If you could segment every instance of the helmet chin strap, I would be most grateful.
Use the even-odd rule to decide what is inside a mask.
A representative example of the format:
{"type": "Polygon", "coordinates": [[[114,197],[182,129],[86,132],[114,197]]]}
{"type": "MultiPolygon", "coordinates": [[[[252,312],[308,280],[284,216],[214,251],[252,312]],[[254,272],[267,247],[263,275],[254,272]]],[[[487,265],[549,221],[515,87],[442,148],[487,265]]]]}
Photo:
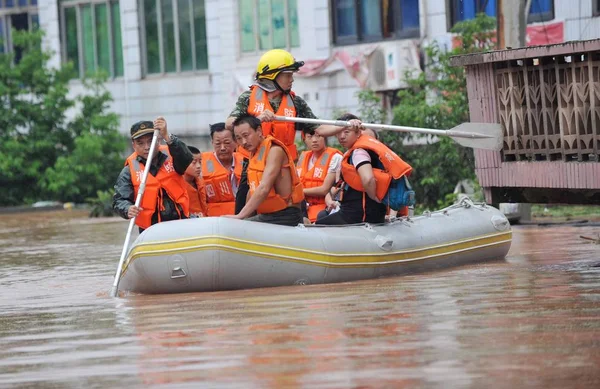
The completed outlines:
{"type": "Polygon", "coordinates": [[[273,79],[273,83],[278,90],[285,94],[289,94],[291,92],[291,88],[287,90],[285,90],[279,85],[275,79],[273,79]]]}

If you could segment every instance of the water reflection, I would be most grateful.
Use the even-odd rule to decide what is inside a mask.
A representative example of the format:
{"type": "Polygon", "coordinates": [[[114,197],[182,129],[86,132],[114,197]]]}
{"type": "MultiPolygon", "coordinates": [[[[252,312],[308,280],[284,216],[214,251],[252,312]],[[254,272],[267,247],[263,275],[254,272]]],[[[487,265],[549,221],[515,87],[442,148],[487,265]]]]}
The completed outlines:
{"type": "Polygon", "coordinates": [[[492,382],[501,387],[547,386],[596,387],[600,384],[600,303],[600,270],[597,266],[600,247],[579,239],[579,235],[598,233],[595,227],[516,227],[513,246],[507,260],[418,275],[361,282],[213,293],[148,296],[139,295],[117,300],[107,297],[127,225],[117,219],[89,220],[82,214],[54,212],[0,219],[0,386],[48,384],[59,386],[144,386],[274,388],[287,387],[433,387],[486,387],[492,382]]]}

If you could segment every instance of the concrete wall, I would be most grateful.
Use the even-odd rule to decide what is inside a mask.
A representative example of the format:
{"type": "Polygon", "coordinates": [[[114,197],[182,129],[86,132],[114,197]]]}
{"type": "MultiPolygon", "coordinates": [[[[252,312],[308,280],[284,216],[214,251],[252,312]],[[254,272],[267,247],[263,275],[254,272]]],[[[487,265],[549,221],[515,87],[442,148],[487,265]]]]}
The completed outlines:
{"type": "Polygon", "coordinates": [[[600,17],[594,17],[592,14],[592,2],[596,0],[580,0],[575,2],[562,0],[554,0],[555,8],[555,20],[564,20],[565,24],[565,41],[580,40],[584,40],[600,38],[600,17]]]}

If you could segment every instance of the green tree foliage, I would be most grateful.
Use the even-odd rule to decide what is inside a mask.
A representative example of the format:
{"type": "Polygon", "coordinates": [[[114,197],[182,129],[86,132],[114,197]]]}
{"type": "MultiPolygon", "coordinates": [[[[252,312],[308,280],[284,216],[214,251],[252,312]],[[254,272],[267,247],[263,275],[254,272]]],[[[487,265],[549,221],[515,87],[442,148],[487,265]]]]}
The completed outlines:
{"type": "Polygon", "coordinates": [[[381,124],[386,122],[386,113],[382,106],[380,98],[371,91],[367,90],[361,90],[356,94],[360,102],[359,113],[358,111],[359,116],[363,122],[368,123],[372,123],[381,124]]]}
{"type": "Polygon", "coordinates": [[[112,207],[112,201],[114,193],[114,189],[110,189],[105,191],[97,191],[97,196],[93,198],[89,198],[85,201],[91,206],[90,213],[89,217],[106,217],[116,215],[112,207]]]}
{"type": "MultiPolygon", "coordinates": [[[[399,104],[393,108],[393,124],[407,126],[440,129],[449,129],[469,120],[465,73],[463,67],[453,67],[448,63],[451,56],[484,51],[488,51],[493,48],[492,35],[496,20],[480,13],[475,19],[458,23],[452,30],[462,44],[451,51],[443,51],[436,42],[425,48],[427,63],[425,72],[416,75],[408,73],[406,78],[409,88],[398,92],[399,104]]],[[[411,180],[417,194],[417,202],[431,209],[446,205],[457,182],[463,179],[475,179],[473,149],[461,147],[448,137],[439,137],[435,143],[430,136],[407,133],[396,133],[386,132],[381,140],[396,150],[414,169],[411,180]],[[424,146],[407,146],[407,144],[424,142],[424,146]]]]}
{"type": "Polygon", "coordinates": [[[126,147],[125,139],[118,131],[118,116],[106,112],[112,96],[102,87],[105,77],[97,76],[86,83],[88,95],[72,98],[68,96],[69,83],[75,73],[71,64],[56,69],[48,66],[50,54],[41,49],[42,32],[13,31],[14,48],[22,54],[20,60],[16,62],[13,53],[0,54],[0,135],[3,140],[0,144],[0,183],[3,189],[0,193],[0,205],[16,205],[46,199],[80,202],[102,190],[108,189],[122,165],[120,154],[126,147]]]}

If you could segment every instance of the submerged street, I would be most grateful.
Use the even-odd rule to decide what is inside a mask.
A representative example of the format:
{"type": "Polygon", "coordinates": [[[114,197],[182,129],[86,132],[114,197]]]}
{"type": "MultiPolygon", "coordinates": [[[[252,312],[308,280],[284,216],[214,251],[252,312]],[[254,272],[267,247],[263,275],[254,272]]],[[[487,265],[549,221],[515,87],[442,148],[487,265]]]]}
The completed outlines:
{"type": "Polygon", "coordinates": [[[598,237],[599,225],[514,226],[512,247],[506,259],[424,274],[349,283],[192,294],[137,296],[115,299],[108,297],[128,223],[119,218],[89,219],[83,211],[58,211],[54,212],[0,215],[0,386],[125,387],[166,384],[176,387],[241,387],[245,388],[284,387],[553,387],[588,388],[600,386],[600,246],[579,236],[598,237]]]}

